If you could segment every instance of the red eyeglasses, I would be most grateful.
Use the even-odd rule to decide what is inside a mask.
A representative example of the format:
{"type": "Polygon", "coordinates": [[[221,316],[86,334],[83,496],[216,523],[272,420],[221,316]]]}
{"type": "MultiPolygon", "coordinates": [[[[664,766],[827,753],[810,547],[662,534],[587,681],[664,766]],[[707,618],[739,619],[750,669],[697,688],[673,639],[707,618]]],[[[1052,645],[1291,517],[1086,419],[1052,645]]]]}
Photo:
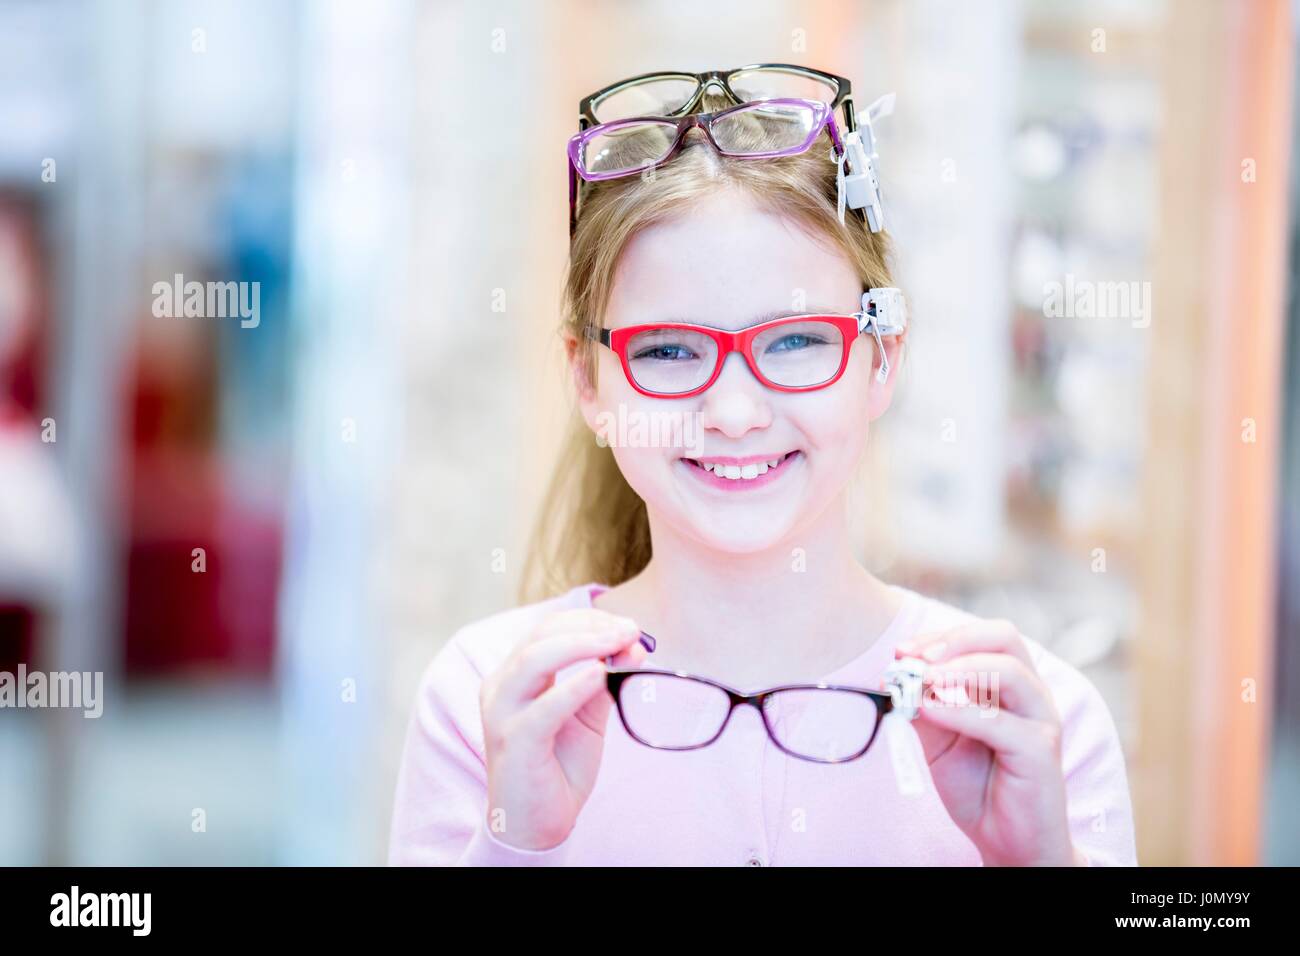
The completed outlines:
{"type": "Polygon", "coordinates": [[[873,334],[882,357],[878,380],[886,381],[890,368],[880,336],[901,334],[906,328],[905,302],[899,289],[875,287],[862,295],[862,311],[852,314],[801,314],[775,318],[736,332],[688,323],[654,323],[599,331],[598,340],[618,355],[627,379],[635,390],[650,397],[684,398],[706,391],[719,377],[726,358],[733,350],[741,353],[754,376],[767,387],[786,392],[809,391],[827,387],[839,379],[846,368],[851,348],[861,333],[873,334]]]}

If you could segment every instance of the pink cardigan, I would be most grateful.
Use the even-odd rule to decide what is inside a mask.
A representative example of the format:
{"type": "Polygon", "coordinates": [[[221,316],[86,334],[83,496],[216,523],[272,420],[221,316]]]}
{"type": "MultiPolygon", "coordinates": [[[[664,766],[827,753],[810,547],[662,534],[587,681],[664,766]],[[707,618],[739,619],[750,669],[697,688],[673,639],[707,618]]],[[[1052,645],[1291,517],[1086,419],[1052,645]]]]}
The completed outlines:
{"type": "MultiPolygon", "coordinates": [[[[771,743],[751,707],[736,712],[719,741],[696,752],[660,752],[630,739],[612,706],[597,785],[564,843],[542,852],[513,848],[493,835],[486,820],[486,779],[478,693],[482,677],[495,669],[543,616],[563,608],[587,607],[604,586],[589,583],[542,602],[497,613],[459,629],[436,655],[422,676],[402,755],[391,828],[390,865],[982,865],[978,850],[950,819],[921,762],[921,793],[900,793],[884,728],[866,755],[852,762],[826,766],[785,756],[771,743]]],[[[1136,865],[1134,830],[1125,765],[1116,729],[1105,702],[1088,678],[1034,641],[1027,640],[1039,674],[1051,689],[1063,724],[1063,762],[1072,838],[1093,865],[1136,865]]],[[[905,600],[897,617],[871,649],[822,680],[875,689],[896,645],[907,637],[959,623],[972,615],[894,584],[905,600]]]]}

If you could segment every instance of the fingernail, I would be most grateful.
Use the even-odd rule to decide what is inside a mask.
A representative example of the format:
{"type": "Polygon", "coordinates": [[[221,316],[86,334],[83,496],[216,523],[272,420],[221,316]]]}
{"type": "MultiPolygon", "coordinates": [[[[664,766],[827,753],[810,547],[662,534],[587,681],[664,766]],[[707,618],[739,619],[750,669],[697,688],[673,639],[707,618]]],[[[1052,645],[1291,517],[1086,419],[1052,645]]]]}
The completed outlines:
{"type": "Polygon", "coordinates": [[[934,696],[944,703],[959,706],[964,706],[970,704],[970,699],[964,687],[960,685],[946,686],[936,686],[934,688],[934,696]]]}
{"type": "Polygon", "coordinates": [[[932,661],[937,661],[941,659],[947,650],[947,643],[940,641],[930,645],[922,652],[922,656],[927,660],[932,661]]]}

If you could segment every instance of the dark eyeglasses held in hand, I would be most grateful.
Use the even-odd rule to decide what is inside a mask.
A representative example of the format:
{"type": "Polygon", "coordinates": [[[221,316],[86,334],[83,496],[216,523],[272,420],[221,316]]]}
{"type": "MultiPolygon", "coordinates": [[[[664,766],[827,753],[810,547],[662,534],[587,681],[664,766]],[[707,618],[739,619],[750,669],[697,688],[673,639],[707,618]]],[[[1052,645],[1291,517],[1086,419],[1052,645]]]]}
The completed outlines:
{"type": "Polygon", "coordinates": [[[748,694],[715,680],[678,671],[649,668],[618,668],[607,665],[607,688],[614,700],[624,729],[635,740],[654,749],[681,751],[702,749],[719,739],[736,708],[747,705],[757,708],[768,736],[781,751],[793,757],[817,763],[844,763],[861,757],[871,747],[885,715],[895,710],[907,719],[914,719],[919,702],[922,669],[919,661],[898,660],[885,672],[889,691],[874,691],[857,687],[823,684],[797,684],[775,687],[748,694]]]}

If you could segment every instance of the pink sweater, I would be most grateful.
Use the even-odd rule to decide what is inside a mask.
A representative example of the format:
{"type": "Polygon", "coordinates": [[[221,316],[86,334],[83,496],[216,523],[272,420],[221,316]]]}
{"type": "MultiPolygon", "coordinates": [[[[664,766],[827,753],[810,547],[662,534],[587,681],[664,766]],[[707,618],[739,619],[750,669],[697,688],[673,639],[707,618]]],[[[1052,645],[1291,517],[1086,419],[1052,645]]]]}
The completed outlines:
{"type": "MultiPolygon", "coordinates": [[[[393,865],[981,865],[977,847],[952,823],[921,761],[921,793],[900,793],[884,728],[867,753],[854,761],[829,766],[787,757],[772,745],[752,707],[736,711],[719,741],[695,752],[658,751],[631,740],[611,706],[600,772],[593,791],[565,842],[541,852],[513,848],[493,835],[486,817],[486,777],[478,693],[483,675],[493,672],[542,617],[559,609],[588,606],[605,587],[590,583],[548,600],[494,614],[457,631],[424,672],[405,741],[392,820],[389,861],[393,865]]],[[[1051,690],[1063,723],[1063,762],[1072,839],[1093,865],[1136,865],[1133,821],[1124,761],[1114,723],[1100,694],[1082,674],[1033,640],[1027,640],[1039,674],[1051,690]]],[[[973,616],[932,598],[893,584],[905,599],[898,616],[871,649],[822,680],[875,689],[896,645],[909,636],[947,627],[973,616]]]]}

